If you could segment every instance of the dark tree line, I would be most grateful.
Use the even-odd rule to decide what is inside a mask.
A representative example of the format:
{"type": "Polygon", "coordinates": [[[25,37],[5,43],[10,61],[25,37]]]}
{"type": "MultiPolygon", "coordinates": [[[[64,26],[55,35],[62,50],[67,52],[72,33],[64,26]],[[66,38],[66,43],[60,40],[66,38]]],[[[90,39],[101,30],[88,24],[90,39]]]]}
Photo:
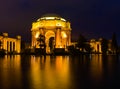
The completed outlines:
{"type": "Polygon", "coordinates": [[[90,46],[89,42],[87,42],[87,40],[84,36],[80,34],[78,38],[77,43],[75,46],[74,48],[74,46],[70,46],[69,49],[69,51],[73,53],[73,54],[82,53],[91,53],[92,52],[92,48],[90,46]]]}
{"type": "Polygon", "coordinates": [[[118,49],[118,45],[116,37],[116,35],[117,34],[113,33],[112,39],[112,43],[111,46],[113,47],[111,47],[113,51],[113,53],[117,53],[118,49]]]}
{"type": "Polygon", "coordinates": [[[104,38],[102,38],[101,43],[101,50],[103,54],[106,54],[108,50],[108,40],[107,40],[104,38]]]}
{"type": "Polygon", "coordinates": [[[84,51],[88,53],[90,53],[92,50],[92,48],[91,48],[89,43],[88,43],[86,38],[82,35],[80,34],[78,38],[77,45],[76,46],[80,49],[82,49],[80,51],[84,52],[84,51]]]}
{"type": "Polygon", "coordinates": [[[35,50],[35,53],[38,54],[45,54],[46,52],[46,47],[45,40],[45,36],[41,34],[40,34],[38,38],[37,39],[37,40],[39,44],[39,46],[40,48],[35,50]]]}
{"type": "MultiPolygon", "coordinates": [[[[105,54],[110,51],[108,49],[110,48],[112,53],[116,54],[118,50],[118,46],[116,38],[116,34],[114,33],[112,37],[111,43],[109,40],[108,40],[104,38],[103,38],[100,40],[101,44],[101,50],[103,54],[105,54]],[[111,46],[109,46],[110,43],[111,46]]],[[[91,48],[90,44],[84,36],[80,34],[78,38],[77,43],[75,47],[73,46],[69,49],[74,51],[71,52],[85,52],[83,53],[87,52],[85,53],[91,53],[93,49],[94,48],[91,48]]]]}
{"type": "Polygon", "coordinates": [[[37,40],[39,43],[40,48],[45,48],[46,44],[45,46],[45,36],[41,34],[40,34],[38,38],[37,39],[37,40]]]}

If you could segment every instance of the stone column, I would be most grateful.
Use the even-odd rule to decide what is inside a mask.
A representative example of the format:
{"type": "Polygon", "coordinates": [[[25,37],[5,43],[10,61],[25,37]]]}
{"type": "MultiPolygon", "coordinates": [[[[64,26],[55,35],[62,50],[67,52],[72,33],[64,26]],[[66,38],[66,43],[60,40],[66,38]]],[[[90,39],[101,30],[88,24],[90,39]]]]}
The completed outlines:
{"type": "Polygon", "coordinates": [[[20,53],[21,51],[21,36],[17,36],[16,43],[16,49],[17,53],[20,53]]]}
{"type": "Polygon", "coordinates": [[[101,44],[99,42],[99,52],[102,53],[101,44]]]}
{"type": "Polygon", "coordinates": [[[35,31],[33,31],[31,32],[32,36],[32,40],[31,41],[32,47],[35,47],[35,42],[36,44],[35,39],[35,31]]]}
{"type": "Polygon", "coordinates": [[[69,31],[69,37],[68,41],[69,39],[68,46],[71,45],[71,31],[69,31]]]}
{"type": "Polygon", "coordinates": [[[55,48],[61,48],[61,28],[56,28],[55,41],[55,48]]]}
{"type": "Polygon", "coordinates": [[[12,51],[11,49],[12,53],[14,50],[13,44],[14,42],[13,40],[11,43],[11,47],[12,51]]]}
{"type": "Polygon", "coordinates": [[[3,49],[6,50],[6,54],[7,52],[7,45],[8,33],[3,33],[3,49]]]}

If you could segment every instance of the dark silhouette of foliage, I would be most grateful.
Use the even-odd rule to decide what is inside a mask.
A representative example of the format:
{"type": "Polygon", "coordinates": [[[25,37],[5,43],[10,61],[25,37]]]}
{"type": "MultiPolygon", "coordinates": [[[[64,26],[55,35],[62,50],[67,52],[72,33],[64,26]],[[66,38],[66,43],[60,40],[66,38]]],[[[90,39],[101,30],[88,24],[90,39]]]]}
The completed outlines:
{"type": "Polygon", "coordinates": [[[108,49],[108,40],[107,40],[103,38],[102,37],[101,44],[101,49],[103,54],[107,54],[106,53],[108,49]]]}
{"type": "Polygon", "coordinates": [[[45,36],[41,34],[40,34],[38,38],[37,39],[37,40],[39,44],[40,48],[36,48],[35,51],[36,54],[45,54],[46,52],[45,37],[45,36]]]}
{"type": "Polygon", "coordinates": [[[112,45],[111,49],[112,48],[113,53],[116,53],[118,48],[118,46],[116,38],[116,34],[114,33],[113,33],[111,47],[112,45]]]}
{"type": "Polygon", "coordinates": [[[77,42],[78,42],[77,45],[77,47],[82,49],[82,52],[85,47],[87,41],[85,37],[84,36],[80,34],[77,42]]]}
{"type": "Polygon", "coordinates": [[[90,44],[85,44],[85,50],[89,53],[91,53],[93,49],[94,48],[91,48],[90,44]]]}
{"type": "Polygon", "coordinates": [[[77,49],[72,45],[73,46],[68,46],[68,50],[70,54],[75,55],[75,54],[79,54],[79,50],[77,49]]]}
{"type": "Polygon", "coordinates": [[[40,34],[38,38],[37,39],[37,40],[39,43],[40,48],[44,48],[43,47],[45,48],[45,36],[41,34],[40,34]]]}

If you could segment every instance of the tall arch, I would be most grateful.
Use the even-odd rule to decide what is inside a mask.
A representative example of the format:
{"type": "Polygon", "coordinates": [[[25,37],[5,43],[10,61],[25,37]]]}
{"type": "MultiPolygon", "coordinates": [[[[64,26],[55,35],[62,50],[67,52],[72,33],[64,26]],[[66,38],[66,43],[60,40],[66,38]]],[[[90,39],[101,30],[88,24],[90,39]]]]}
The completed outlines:
{"type": "MultiPolygon", "coordinates": [[[[47,53],[51,52],[49,45],[50,38],[54,38],[55,40],[55,32],[53,31],[47,31],[45,34],[45,39],[46,47],[46,51],[47,53]]],[[[54,43],[53,42],[53,44],[54,44],[54,43]]]]}

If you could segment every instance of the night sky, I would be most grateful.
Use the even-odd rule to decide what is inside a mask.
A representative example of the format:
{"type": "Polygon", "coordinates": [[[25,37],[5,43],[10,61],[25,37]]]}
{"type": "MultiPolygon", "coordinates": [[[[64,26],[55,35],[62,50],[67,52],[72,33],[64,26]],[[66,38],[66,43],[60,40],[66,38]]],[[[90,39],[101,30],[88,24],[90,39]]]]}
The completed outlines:
{"type": "Polygon", "coordinates": [[[26,41],[30,41],[31,40],[30,35],[31,37],[31,31],[30,33],[32,22],[35,21],[43,15],[49,13],[54,13],[59,15],[67,20],[71,22],[72,32],[72,39],[76,39],[80,33],[81,34],[85,36],[85,37],[89,39],[94,38],[99,39],[97,38],[103,37],[109,39],[112,37],[113,32],[115,32],[117,36],[118,43],[120,44],[120,0],[1,0],[0,5],[0,32],[7,32],[10,34],[8,35],[14,37],[12,36],[20,35],[22,36],[22,40],[26,41]]]}

